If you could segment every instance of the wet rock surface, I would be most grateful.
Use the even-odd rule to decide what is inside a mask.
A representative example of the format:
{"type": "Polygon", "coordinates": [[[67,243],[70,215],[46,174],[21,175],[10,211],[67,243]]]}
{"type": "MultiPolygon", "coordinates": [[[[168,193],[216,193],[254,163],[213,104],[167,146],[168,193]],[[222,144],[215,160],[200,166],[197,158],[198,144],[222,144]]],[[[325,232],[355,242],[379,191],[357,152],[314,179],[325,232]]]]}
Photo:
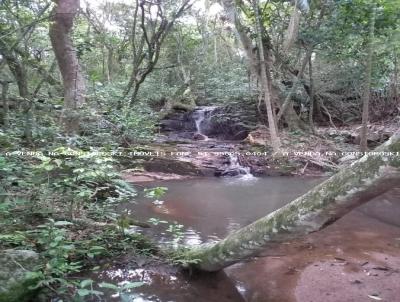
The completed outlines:
{"type": "Polygon", "coordinates": [[[252,104],[243,104],[239,102],[219,107],[197,107],[191,111],[173,110],[164,117],[160,123],[160,131],[172,139],[188,139],[192,138],[202,140],[203,136],[196,135],[196,121],[201,115],[201,134],[211,138],[215,138],[219,140],[228,140],[239,141],[245,139],[251,130],[255,129],[257,124],[257,112],[256,107],[252,104]]]}
{"type": "Polygon", "coordinates": [[[196,126],[192,117],[192,113],[184,110],[178,110],[174,109],[169,112],[160,122],[159,126],[161,131],[165,133],[172,132],[176,132],[181,133],[183,137],[185,132],[192,132],[196,130],[196,126]]]}

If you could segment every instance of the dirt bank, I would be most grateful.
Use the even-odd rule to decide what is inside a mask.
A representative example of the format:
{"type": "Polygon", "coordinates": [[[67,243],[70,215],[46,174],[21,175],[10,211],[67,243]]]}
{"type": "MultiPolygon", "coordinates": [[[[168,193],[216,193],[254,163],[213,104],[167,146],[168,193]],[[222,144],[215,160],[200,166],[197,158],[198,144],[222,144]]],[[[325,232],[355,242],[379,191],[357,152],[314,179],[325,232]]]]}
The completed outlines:
{"type": "Polygon", "coordinates": [[[384,196],[349,214],[324,230],[320,232],[309,235],[307,239],[281,245],[266,251],[259,257],[227,269],[227,273],[232,279],[236,280],[237,286],[244,288],[243,294],[246,301],[259,302],[301,302],[322,301],[327,302],[400,301],[400,220],[395,221],[392,217],[400,218],[400,190],[395,190],[384,196]]]}

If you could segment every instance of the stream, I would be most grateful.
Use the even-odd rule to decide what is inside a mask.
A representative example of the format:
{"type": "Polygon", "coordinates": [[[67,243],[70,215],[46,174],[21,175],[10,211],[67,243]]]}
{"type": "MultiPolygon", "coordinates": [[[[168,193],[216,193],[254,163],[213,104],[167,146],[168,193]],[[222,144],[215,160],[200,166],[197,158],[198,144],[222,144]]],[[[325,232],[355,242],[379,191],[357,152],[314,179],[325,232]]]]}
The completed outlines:
{"type": "MultiPolygon", "coordinates": [[[[400,189],[379,198],[356,210],[328,228],[322,231],[290,243],[282,244],[263,253],[257,257],[230,267],[217,274],[203,274],[191,276],[167,266],[153,265],[136,259],[134,263],[113,263],[87,277],[97,280],[122,285],[126,282],[143,281],[143,286],[129,290],[121,296],[111,291],[106,294],[105,301],[132,301],[136,302],[153,301],[164,302],[209,301],[213,302],[236,301],[266,302],[273,301],[320,301],[321,293],[314,285],[325,280],[324,284],[333,285],[343,279],[348,280],[338,289],[324,289],[328,292],[336,293],[345,291],[350,300],[343,300],[336,296],[328,296],[323,301],[367,301],[362,299],[351,300],[355,296],[367,297],[369,292],[382,287],[380,295],[394,298],[384,301],[395,301],[400,268],[400,242],[395,240],[400,240],[400,204],[400,189]],[[381,277],[369,278],[364,272],[378,265],[389,271],[377,271],[381,277]],[[353,284],[352,280],[362,280],[359,287],[353,284]],[[372,289],[367,288],[370,281],[372,289]],[[389,254],[397,257],[389,258],[389,254]],[[359,268],[363,262],[364,267],[359,268]]],[[[230,178],[207,178],[153,183],[145,186],[150,187],[164,186],[169,188],[167,192],[158,202],[145,197],[140,193],[135,204],[131,203],[120,206],[119,211],[129,211],[144,221],[151,217],[183,224],[183,244],[192,245],[218,240],[233,231],[279,208],[322,181],[322,178],[304,178],[282,177],[255,178],[242,176],[230,178]]],[[[171,234],[165,231],[166,224],[159,224],[149,229],[131,228],[131,232],[143,232],[158,242],[170,242],[173,238],[171,234]]]]}
{"type": "MultiPolygon", "coordinates": [[[[277,209],[306,192],[322,180],[317,178],[304,178],[282,177],[257,178],[246,175],[240,177],[191,179],[176,181],[153,183],[149,187],[165,186],[169,189],[160,201],[154,201],[140,194],[136,204],[129,204],[121,207],[129,210],[144,221],[154,217],[170,221],[176,221],[184,226],[183,244],[194,245],[206,242],[218,240],[230,233],[277,209]]],[[[159,225],[152,228],[149,232],[151,236],[162,242],[168,242],[171,238],[162,231],[163,227],[159,225]]]]}

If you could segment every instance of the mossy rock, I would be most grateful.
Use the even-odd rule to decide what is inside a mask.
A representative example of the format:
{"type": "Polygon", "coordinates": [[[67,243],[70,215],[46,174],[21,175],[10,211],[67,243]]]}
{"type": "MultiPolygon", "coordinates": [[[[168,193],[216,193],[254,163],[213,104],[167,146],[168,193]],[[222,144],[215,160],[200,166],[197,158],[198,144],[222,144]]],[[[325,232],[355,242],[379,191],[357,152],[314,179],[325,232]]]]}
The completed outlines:
{"type": "Polygon", "coordinates": [[[187,104],[179,102],[177,103],[172,104],[172,109],[176,110],[189,111],[193,111],[195,107],[193,104],[187,104]]]}
{"type": "Polygon", "coordinates": [[[32,301],[32,299],[35,294],[34,290],[28,288],[36,283],[36,279],[29,275],[39,263],[39,257],[36,252],[28,250],[6,250],[0,252],[0,302],[23,302],[32,301]]]}

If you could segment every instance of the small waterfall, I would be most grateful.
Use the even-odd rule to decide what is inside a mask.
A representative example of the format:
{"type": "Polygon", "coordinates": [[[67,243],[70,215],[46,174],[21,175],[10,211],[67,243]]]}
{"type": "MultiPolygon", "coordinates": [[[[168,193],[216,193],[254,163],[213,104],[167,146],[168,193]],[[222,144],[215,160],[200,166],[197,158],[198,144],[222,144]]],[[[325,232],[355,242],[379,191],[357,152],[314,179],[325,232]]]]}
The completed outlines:
{"type": "Polygon", "coordinates": [[[204,107],[200,107],[194,111],[193,116],[195,123],[196,127],[196,131],[195,135],[197,134],[205,140],[208,140],[208,136],[207,135],[203,133],[202,125],[205,121],[205,120],[209,118],[209,113],[211,113],[216,107],[211,106],[208,106],[204,107]]]}
{"type": "Polygon", "coordinates": [[[244,178],[249,179],[254,178],[250,171],[250,167],[245,167],[241,165],[239,159],[238,155],[237,155],[233,153],[228,153],[229,159],[229,165],[224,174],[229,175],[235,174],[240,175],[244,178]]]}
{"type": "Polygon", "coordinates": [[[195,123],[196,127],[196,133],[204,135],[202,132],[201,127],[201,123],[204,121],[205,117],[205,110],[197,110],[195,115],[194,118],[195,123]]]}

